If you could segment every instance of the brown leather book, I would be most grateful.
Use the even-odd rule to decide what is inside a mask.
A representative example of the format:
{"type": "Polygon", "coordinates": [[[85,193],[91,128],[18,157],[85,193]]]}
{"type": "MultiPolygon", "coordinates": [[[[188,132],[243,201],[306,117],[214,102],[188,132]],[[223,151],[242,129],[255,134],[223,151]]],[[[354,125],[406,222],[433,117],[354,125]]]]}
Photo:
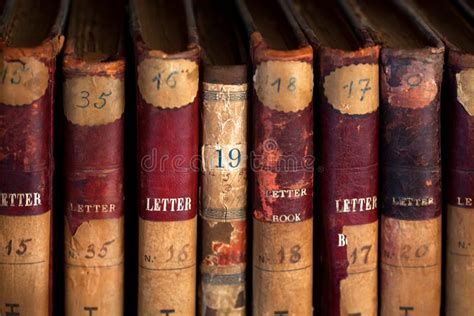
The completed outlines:
{"type": "Polygon", "coordinates": [[[290,7],[314,49],[315,55],[316,79],[317,120],[316,124],[317,162],[319,170],[316,174],[320,190],[316,200],[317,209],[320,210],[321,230],[317,234],[320,245],[317,257],[322,261],[315,278],[317,286],[317,310],[324,315],[377,315],[378,214],[377,210],[378,184],[379,70],[379,48],[367,34],[360,31],[360,27],[351,25],[336,5],[322,0],[315,1],[298,0],[290,7]]]}
{"type": "Polygon", "coordinates": [[[202,159],[200,222],[201,232],[200,280],[199,287],[199,315],[246,315],[247,210],[247,185],[248,147],[247,143],[249,86],[247,68],[248,54],[244,34],[235,18],[235,8],[232,3],[218,0],[199,0],[197,4],[196,19],[203,52],[202,73],[202,103],[201,107],[202,133],[201,155],[202,159]]]}
{"type": "Polygon", "coordinates": [[[199,118],[198,99],[200,50],[191,0],[176,1],[162,0],[135,0],[131,2],[132,16],[132,32],[135,49],[137,93],[139,186],[138,190],[139,236],[139,278],[138,315],[194,315],[196,302],[196,258],[199,156],[199,118]]]}
{"type": "Polygon", "coordinates": [[[313,149],[313,112],[312,108],[313,86],[313,52],[296,21],[289,11],[285,0],[277,1],[252,1],[237,1],[238,11],[247,29],[250,39],[253,72],[252,127],[253,148],[252,173],[253,250],[253,291],[252,306],[254,315],[313,315],[312,297],[313,271],[313,179],[314,162],[313,149]]]}
{"type": "Polygon", "coordinates": [[[63,63],[64,131],[64,179],[65,195],[64,199],[65,225],[64,229],[65,247],[65,315],[123,315],[124,236],[124,193],[123,188],[124,158],[124,127],[125,87],[124,81],[125,61],[122,45],[124,14],[124,4],[119,1],[112,2],[104,0],[80,0],[72,4],[63,63]]]}
{"type": "Polygon", "coordinates": [[[56,58],[63,45],[64,38],[61,34],[68,7],[68,0],[45,0],[39,1],[25,0],[6,2],[5,11],[0,22],[0,249],[0,315],[52,315],[52,183],[53,161],[52,153],[53,143],[52,124],[56,58]]]}
{"type": "Polygon", "coordinates": [[[446,202],[447,222],[445,285],[445,315],[449,316],[474,314],[474,305],[472,301],[472,294],[474,290],[474,272],[471,268],[474,264],[474,163],[472,159],[474,155],[474,132],[471,127],[474,123],[474,27],[466,21],[458,10],[451,2],[443,0],[435,3],[423,0],[416,0],[415,6],[419,13],[433,30],[437,33],[446,45],[446,73],[444,80],[445,94],[442,101],[446,118],[444,122],[447,126],[445,147],[447,154],[446,173],[447,177],[444,182],[447,188],[446,202]]]}
{"type": "Polygon", "coordinates": [[[441,212],[440,133],[440,98],[444,51],[442,42],[411,9],[401,1],[388,2],[382,1],[341,1],[351,19],[360,21],[367,32],[382,45],[380,79],[381,89],[381,213],[381,315],[439,315],[441,294],[441,212]]]}

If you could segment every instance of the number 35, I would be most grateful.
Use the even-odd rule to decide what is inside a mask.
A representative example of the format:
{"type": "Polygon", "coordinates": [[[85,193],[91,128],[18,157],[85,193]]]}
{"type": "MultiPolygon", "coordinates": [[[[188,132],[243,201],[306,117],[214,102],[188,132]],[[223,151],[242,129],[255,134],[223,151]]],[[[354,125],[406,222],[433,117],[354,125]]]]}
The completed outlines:
{"type": "MultiPolygon", "coordinates": [[[[107,99],[106,98],[112,95],[111,91],[107,93],[105,92],[101,93],[97,101],[99,102],[94,102],[93,105],[96,109],[101,109],[105,107],[107,103],[107,99]]],[[[84,90],[80,92],[81,96],[82,101],[83,99],[83,104],[79,104],[75,107],[81,108],[85,108],[89,107],[90,103],[90,94],[88,91],[84,90]]]]}

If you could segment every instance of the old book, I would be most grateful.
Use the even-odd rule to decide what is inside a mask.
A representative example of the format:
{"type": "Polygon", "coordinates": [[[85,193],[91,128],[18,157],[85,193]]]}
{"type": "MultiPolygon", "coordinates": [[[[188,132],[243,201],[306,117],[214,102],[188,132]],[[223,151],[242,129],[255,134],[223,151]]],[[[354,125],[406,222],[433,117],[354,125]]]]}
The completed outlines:
{"type": "Polygon", "coordinates": [[[124,193],[123,188],[124,162],[123,158],[125,89],[124,84],[125,61],[122,46],[124,5],[119,1],[113,3],[103,0],[74,1],[71,10],[63,63],[64,131],[64,179],[65,195],[64,199],[65,223],[64,231],[65,275],[65,315],[123,315],[124,232],[124,193]]]}
{"type": "Polygon", "coordinates": [[[62,0],[47,0],[41,1],[7,1],[0,23],[0,271],[0,315],[52,315],[52,178],[53,164],[52,149],[53,143],[52,126],[56,57],[63,45],[62,27],[67,13],[68,1],[62,0]]]}
{"type": "Polygon", "coordinates": [[[301,0],[294,2],[292,9],[315,52],[316,78],[318,109],[316,127],[317,133],[317,162],[322,171],[317,173],[317,182],[320,188],[316,204],[321,213],[322,231],[318,233],[318,239],[322,239],[319,256],[323,261],[315,279],[322,281],[319,308],[323,315],[377,315],[377,277],[378,219],[377,206],[378,186],[379,68],[378,64],[379,48],[367,34],[352,26],[334,4],[321,0],[315,1],[301,0]]]}
{"type": "Polygon", "coordinates": [[[313,225],[312,215],[313,205],[313,113],[312,106],[313,84],[313,52],[294,18],[288,10],[285,0],[276,1],[237,1],[238,11],[246,27],[250,37],[251,53],[253,65],[253,84],[254,92],[252,102],[253,113],[252,148],[253,152],[252,175],[253,249],[253,296],[252,303],[254,315],[312,315],[313,225]]]}
{"type": "Polygon", "coordinates": [[[202,163],[200,216],[201,242],[199,297],[199,315],[246,315],[247,210],[247,176],[248,154],[247,146],[248,110],[248,101],[247,50],[243,33],[235,19],[231,2],[224,2],[217,0],[203,0],[198,2],[196,16],[200,39],[203,50],[202,101],[201,115],[202,119],[202,138],[201,151],[202,163]]]}
{"type": "Polygon", "coordinates": [[[198,103],[200,50],[191,0],[175,1],[162,0],[158,1],[136,0],[131,2],[132,16],[132,28],[135,51],[137,84],[139,196],[139,290],[138,314],[143,315],[156,315],[165,314],[194,315],[196,299],[196,257],[198,188],[199,114],[198,103]]]}
{"type": "Polygon", "coordinates": [[[362,22],[364,29],[383,46],[381,53],[380,89],[381,93],[381,206],[381,315],[439,315],[441,290],[441,203],[440,160],[440,98],[444,51],[442,42],[411,9],[402,2],[360,1],[351,0],[347,2],[341,1],[352,20],[362,22]]]}
{"type": "Polygon", "coordinates": [[[445,315],[449,316],[474,314],[474,306],[471,298],[474,291],[474,231],[474,165],[472,161],[474,140],[474,132],[471,127],[474,123],[474,27],[463,19],[462,15],[452,3],[444,0],[433,3],[423,0],[417,0],[414,5],[428,24],[436,32],[446,45],[446,70],[444,85],[443,109],[446,114],[446,129],[447,167],[445,184],[447,188],[447,227],[445,288],[445,315]]]}

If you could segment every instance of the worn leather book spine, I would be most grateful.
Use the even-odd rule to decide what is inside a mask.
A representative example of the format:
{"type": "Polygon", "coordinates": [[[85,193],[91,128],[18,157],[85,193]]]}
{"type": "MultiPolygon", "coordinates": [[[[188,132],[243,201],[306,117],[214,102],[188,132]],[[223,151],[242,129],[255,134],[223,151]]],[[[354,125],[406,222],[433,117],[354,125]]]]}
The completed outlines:
{"type": "Polygon", "coordinates": [[[474,165],[472,159],[474,152],[474,132],[472,128],[474,121],[474,55],[454,50],[448,50],[446,84],[449,91],[446,101],[446,110],[448,115],[447,126],[448,139],[447,146],[448,157],[447,172],[448,176],[446,181],[447,189],[447,231],[446,254],[446,316],[463,315],[470,315],[474,313],[474,307],[472,303],[472,294],[474,290],[474,272],[472,268],[474,261],[474,165]]]}
{"type": "Polygon", "coordinates": [[[142,25],[137,16],[137,1],[133,3],[135,52],[137,85],[139,184],[139,281],[138,315],[158,315],[163,314],[194,315],[196,311],[196,261],[199,153],[199,112],[198,103],[200,50],[190,1],[185,0],[183,6],[186,10],[189,41],[187,50],[174,53],[169,53],[149,48],[143,39],[142,25]]]}
{"type": "Polygon", "coordinates": [[[253,310],[255,315],[312,315],[312,301],[313,223],[312,217],[313,179],[313,120],[312,101],[313,85],[312,50],[309,45],[297,51],[281,53],[267,49],[259,33],[253,33],[251,41],[254,57],[254,91],[252,103],[254,112],[253,121],[253,148],[254,154],[253,169],[253,197],[252,201],[253,219],[253,310]],[[271,82],[281,79],[290,87],[293,77],[301,85],[292,90],[277,92],[271,82]]]}
{"type": "Polygon", "coordinates": [[[383,48],[381,56],[381,87],[382,119],[381,138],[382,176],[381,259],[381,315],[396,315],[403,313],[410,315],[439,315],[441,294],[441,183],[440,160],[440,98],[444,48],[428,48],[416,50],[383,48]]]}
{"type": "Polygon", "coordinates": [[[441,208],[440,105],[441,83],[444,60],[444,46],[440,40],[410,7],[401,1],[397,0],[388,4],[382,4],[372,1],[370,5],[362,1],[346,1],[345,12],[352,18],[362,24],[361,28],[382,45],[380,67],[381,135],[380,140],[381,166],[380,182],[381,196],[379,205],[382,213],[380,222],[381,238],[380,258],[381,274],[380,289],[381,315],[439,315],[441,294],[441,208]],[[386,31],[389,27],[374,16],[387,9],[394,10],[394,14],[408,25],[401,33],[386,31]],[[408,32],[411,27],[416,41],[405,41],[401,37],[408,32]],[[378,27],[383,28],[382,32],[378,32],[378,27]],[[392,36],[398,36],[396,41],[392,36]]]}
{"type": "Polygon", "coordinates": [[[52,11],[45,16],[38,12],[32,12],[33,1],[10,2],[6,6],[0,27],[0,249],[0,315],[52,315],[52,218],[53,126],[52,121],[55,79],[56,57],[62,47],[64,40],[61,32],[67,9],[67,1],[51,1],[52,11]],[[40,21],[49,21],[48,36],[36,40],[34,47],[28,36],[22,37],[30,29],[27,24],[29,18],[36,18],[40,21]]]}
{"type": "Polygon", "coordinates": [[[313,227],[312,213],[313,181],[312,158],[313,152],[313,127],[312,96],[313,88],[312,49],[308,46],[297,51],[281,55],[265,48],[259,33],[252,33],[252,45],[254,56],[254,83],[253,108],[254,112],[253,149],[254,153],[253,194],[252,204],[254,221],[253,230],[253,308],[255,315],[273,314],[294,315],[312,315],[312,271],[313,227]],[[296,91],[286,90],[280,95],[271,84],[280,78],[289,84],[294,77],[300,85],[296,91]]]}
{"type": "Polygon", "coordinates": [[[383,48],[381,60],[381,80],[382,124],[381,133],[382,179],[381,256],[381,315],[397,315],[402,312],[411,315],[439,315],[440,310],[441,280],[441,184],[440,161],[440,96],[443,65],[443,49],[428,48],[415,51],[383,48]]]}
{"type": "Polygon", "coordinates": [[[474,239],[474,208],[473,204],[474,192],[474,166],[473,158],[474,131],[471,126],[474,122],[474,55],[469,50],[474,34],[474,29],[450,1],[439,1],[434,3],[422,0],[417,0],[413,6],[437,35],[442,39],[446,46],[445,69],[443,80],[442,107],[443,129],[443,138],[445,151],[443,157],[445,192],[445,210],[447,224],[443,225],[447,236],[444,241],[446,267],[444,271],[444,315],[450,316],[474,314],[474,306],[472,302],[472,294],[474,290],[474,239]]]}
{"type": "Polygon", "coordinates": [[[111,7],[102,2],[83,1],[74,3],[71,12],[71,16],[63,66],[64,81],[63,85],[64,109],[64,176],[65,194],[64,201],[65,225],[64,229],[65,277],[65,315],[99,314],[114,315],[123,314],[124,234],[124,192],[123,188],[124,166],[124,126],[125,86],[124,82],[125,60],[120,51],[121,44],[113,43],[114,51],[110,52],[99,43],[96,47],[89,47],[89,42],[93,36],[95,41],[104,39],[105,35],[114,40],[121,35],[104,34],[108,29],[99,23],[106,13],[115,17],[112,29],[122,30],[121,20],[122,14],[120,5],[111,7]]]}
{"type": "Polygon", "coordinates": [[[245,315],[246,299],[247,217],[247,168],[248,154],[247,150],[248,98],[247,65],[237,65],[235,66],[204,66],[202,89],[202,145],[201,149],[202,165],[201,191],[202,247],[200,270],[201,274],[200,295],[200,311],[202,315],[213,315],[213,313],[231,313],[237,315],[245,315]]]}
{"type": "Polygon", "coordinates": [[[321,172],[317,176],[321,188],[318,205],[321,210],[323,222],[322,272],[324,277],[322,307],[325,315],[377,315],[378,206],[378,184],[379,72],[378,61],[379,47],[373,46],[354,51],[344,51],[323,47],[318,51],[319,79],[319,150],[321,172]]]}
{"type": "Polygon", "coordinates": [[[316,97],[319,102],[316,127],[317,142],[316,159],[318,165],[317,182],[320,186],[316,204],[321,213],[322,223],[320,254],[321,260],[320,274],[322,278],[320,307],[322,315],[377,315],[378,206],[378,139],[379,117],[379,48],[367,34],[357,33],[358,28],[353,32],[360,38],[359,49],[342,50],[323,45],[315,32],[302,14],[303,9],[297,5],[290,7],[314,49],[316,58],[315,65],[318,69],[316,97]]]}
{"type": "MultiPolygon", "coordinates": [[[[286,16],[299,43],[299,48],[294,50],[273,50],[268,47],[261,33],[253,27],[252,18],[243,2],[238,1],[239,10],[250,34],[251,55],[253,59],[253,95],[252,99],[253,121],[252,203],[253,221],[253,295],[252,306],[254,315],[312,315],[313,239],[313,114],[312,102],[313,90],[313,51],[295,21],[288,14],[286,16]]],[[[284,1],[279,1],[276,5],[287,14],[284,1]]]]}
{"type": "Polygon", "coordinates": [[[248,157],[247,144],[248,112],[248,81],[246,65],[224,66],[205,65],[202,86],[202,145],[201,149],[202,165],[200,217],[202,221],[202,249],[200,267],[200,315],[213,315],[223,313],[231,313],[235,315],[246,315],[246,272],[247,200],[247,171],[248,157]]]}

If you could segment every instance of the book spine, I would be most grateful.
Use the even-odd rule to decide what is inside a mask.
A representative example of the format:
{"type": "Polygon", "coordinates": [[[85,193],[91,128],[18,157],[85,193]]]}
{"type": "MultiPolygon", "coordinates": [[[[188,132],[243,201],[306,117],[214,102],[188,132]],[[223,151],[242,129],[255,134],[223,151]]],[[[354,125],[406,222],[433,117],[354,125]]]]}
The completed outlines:
{"type": "Polygon", "coordinates": [[[202,240],[200,270],[201,275],[200,292],[200,315],[212,315],[228,312],[238,315],[246,315],[246,272],[247,200],[247,173],[248,155],[247,148],[248,100],[247,66],[243,66],[215,67],[209,66],[204,68],[202,88],[202,123],[203,127],[201,152],[202,162],[201,197],[202,240]]]}
{"type": "Polygon", "coordinates": [[[312,49],[308,46],[289,56],[280,56],[262,47],[259,33],[252,33],[254,51],[253,138],[253,196],[252,201],[253,219],[253,315],[312,315],[313,227],[312,201],[313,197],[313,111],[312,106],[313,84],[312,49]]]}
{"type": "Polygon", "coordinates": [[[52,314],[52,190],[52,179],[53,163],[52,159],[53,131],[52,119],[54,91],[55,57],[63,45],[63,38],[59,36],[46,41],[44,45],[33,49],[0,48],[0,144],[0,314],[48,315],[52,314]]]}
{"type": "Polygon", "coordinates": [[[196,298],[196,255],[199,159],[198,160],[199,136],[198,85],[199,81],[199,49],[194,49],[183,53],[178,57],[163,55],[158,56],[138,49],[137,57],[137,97],[139,148],[139,315],[156,315],[174,313],[184,315],[194,315],[196,298]]]}
{"type": "Polygon", "coordinates": [[[65,225],[64,229],[65,247],[65,307],[66,315],[101,314],[118,315],[123,313],[124,234],[124,195],[123,188],[124,166],[124,119],[125,95],[124,78],[125,64],[123,60],[102,65],[89,65],[80,60],[70,59],[67,55],[64,64],[64,93],[65,185],[65,225]]]}
{"type": "Polygon", "coordinates": [[[319,113],[320,122],[318,129],[320,171],[317,176],[321,189],[318,199],[323,221],[322,272],[323,283],[322,306],[324,315],[377,315],[378,210],[377,206],[378,186],[379,70],[378,62],[379,47],[367,47],[354,52],[346,52],[322,47],[318,53],[320,102],[319,113]]]}
{"type": "Polygon", "coordinates": [[[382,204],[381,231],[381,315],[393,315],[403,313],[407,315],[440,315],[441,275],[441,201],[440,156],[440,94],[443,65],[443,48],[430,48],[414,51],[382,49],[381,66],[382,135],[381,140],[382,172],[381,176],[382,204]]]}
{"type": "Polygon", "coordinates": [[[472,268],[474,261],[474,233],[472,229],[474,225],[474,163],[471,159],[474,155],[474,132],[472,128],[474,121],[474,56],[450,50],[448,56],[447,78],[448,96],[446,110],[448,115],[447,126],[448,141],[447,146],[448,157],[447,172],[447,215],[446,270],[446,316],[474,314],[474,307],[471,299],[474,288],[474,272],[472,268]]]}

